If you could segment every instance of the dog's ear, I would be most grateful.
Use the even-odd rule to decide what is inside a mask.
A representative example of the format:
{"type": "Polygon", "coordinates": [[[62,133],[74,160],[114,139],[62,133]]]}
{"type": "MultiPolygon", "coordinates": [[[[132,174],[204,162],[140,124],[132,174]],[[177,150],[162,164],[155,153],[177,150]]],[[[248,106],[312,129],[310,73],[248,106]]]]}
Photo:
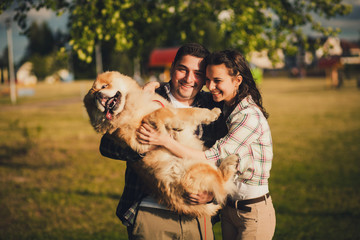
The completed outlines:
{"type": "Polygon", "coordinates": [[[94,91],[92,87],[84,97],[83,101],[85,105],[85,106],[95,99],[94,95],[94,91]]]}
{"type": "Polygon", "coordinates": [[[95,100],[94,92],[90,89],[89,91],[85,96],[83,100],[84,104],[85,107],[89,117],[91,125],[92,125],[96,132],[101,133],[103,134],[107,132],[107,131],[110,126],[105,121],[105,117],[103,113],[96,107],[95,100]]]}
{"type": "Polygon", "coordinates": [[[91,120],[93,110],[95,103],[95,97],[91,88],[85,96],[83,100],[84,105],[91,120]]]}

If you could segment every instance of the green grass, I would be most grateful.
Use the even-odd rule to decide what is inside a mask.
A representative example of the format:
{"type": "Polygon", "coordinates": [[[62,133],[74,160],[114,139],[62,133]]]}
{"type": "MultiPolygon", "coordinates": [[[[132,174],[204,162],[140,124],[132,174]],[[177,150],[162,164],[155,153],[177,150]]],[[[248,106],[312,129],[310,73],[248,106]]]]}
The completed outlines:
{"type": "MultiPolygon", "coordinates": [[[[123,189],[125,162],[103,158],[98,151],[100,136],[94,132],[90,125],[81,101],[82,97],[90,86],[92,81],[82,81],[73,83],[49,85],[43,84],[36,86],[35,96],[19,98],[18,104],[11,106],[9,96],[3,94],[0,98],[0,239],[14,240],[21,239],[100,239],[127,239],[126,229],[115,216],[115,210],[123,189]]],[[[298,80],[269,78],[264,80],[261,86],[265,106],[270,114],[269,122],[271,127],[274,145],[274,159],[270,182],[270,187],[277,216],[277,226],[274,239],[360,239],[360,189],[360,91],[356,88],[354,80],[345,81],[343,89],[335,90],[325,88],[325,79],[308,79],[298,80]]],[[[216,239],[221,239],[220,227],[218,223],[214,228],[216,239]]]]}

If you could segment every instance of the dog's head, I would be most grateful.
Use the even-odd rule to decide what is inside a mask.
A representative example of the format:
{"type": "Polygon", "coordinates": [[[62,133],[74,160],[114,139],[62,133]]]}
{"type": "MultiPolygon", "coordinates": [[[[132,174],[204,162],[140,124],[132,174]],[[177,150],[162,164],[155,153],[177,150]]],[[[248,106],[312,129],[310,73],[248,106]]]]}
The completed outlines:
{"type": "Polygon", "coordinates": [[[123,110],[125,105],[126,97],[130,90],[133,90],[139,87],[133,79],[118,72],[104,72],[106,73],[99,74],[92,87],[87,94],[84,99],[84,103],[90,118],[92,124],[96,131],[101,132],[105,132],[111,125],[111,121],[123,110]]]}

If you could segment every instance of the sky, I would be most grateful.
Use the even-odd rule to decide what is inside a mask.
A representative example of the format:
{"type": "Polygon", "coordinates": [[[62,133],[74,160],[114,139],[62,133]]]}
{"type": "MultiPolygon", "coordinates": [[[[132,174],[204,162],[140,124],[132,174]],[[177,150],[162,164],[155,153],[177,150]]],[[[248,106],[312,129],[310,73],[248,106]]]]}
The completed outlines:
{"type": "MultiPolygon", "coordinates": [[[[341,28],[341,32],[339,35],[340,38],[345,40],[356,41],[360,39],[360,0],[345,0],[344,2],[348,3],[353,5],[353,12],[346,16],[342,17],[338,17],[329,20],[319,19],[325,27],[329,26],[341,28]]],[[[30,11],[28,17],[28,23],[30,26],[33,21],[37,21],[39,23],[46,21],[54,33],[58,30],[66,33],[67,14],[60,17],[56,16],[54,12],[44,9],[40,9],[39,11],[33,10],[30,11]]],[[[21,34],[21,30],[14,21],[12,24],[12,32],[13,46],[14,58],[15,64],[19,62],[24,54],[28,43],[27,38],[21,34]]],[[[7,45],[7,36],[5,22],[6,19],[13,16],[14,13],[10,11],[4,11],[0,16],[0,56],[1,58],[7,45]]]]}
{"type": "MultiPolygon", "coordinates": [[[[38,10],[40,11],[32,10],[30,11],[27,17],[28,19],[28,25],[29,27],[34,20],[38,23],[47,22],[53,33],[54,33],[58,30],[64,32],[68,31],[66,26],[67,22],[67,15],[64,14],[63,16],[59,17],[53,12],[49,10],[43,9],[38,10]]],[[[15,64],[20,61],[24,54],[26,50],[28,43],[27,37],[21,34],[22,31],[18,25],[13,21],[11,25],[12,33],[13,46],[14,58],[15,64]]],[[[6,19],[14,17],[14,12],[7,11],[0,14],[0,57],[3,55],[4,51],[7,46],[7,36],[6,27],[5,23],[6,19]]]]}

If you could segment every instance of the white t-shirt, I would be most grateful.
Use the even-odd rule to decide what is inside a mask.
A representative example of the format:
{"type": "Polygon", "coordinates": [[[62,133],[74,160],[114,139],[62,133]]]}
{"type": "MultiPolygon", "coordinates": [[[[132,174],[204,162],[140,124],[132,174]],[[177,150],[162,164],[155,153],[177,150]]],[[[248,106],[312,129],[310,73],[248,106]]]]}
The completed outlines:
{"type": "Polygon", "coordinates": [[[192,108],[192,106],[186,105],[178,101],[171,93],[170,91],[168,94],[168,95],[172,105],[176,108],[192,108]]]}

